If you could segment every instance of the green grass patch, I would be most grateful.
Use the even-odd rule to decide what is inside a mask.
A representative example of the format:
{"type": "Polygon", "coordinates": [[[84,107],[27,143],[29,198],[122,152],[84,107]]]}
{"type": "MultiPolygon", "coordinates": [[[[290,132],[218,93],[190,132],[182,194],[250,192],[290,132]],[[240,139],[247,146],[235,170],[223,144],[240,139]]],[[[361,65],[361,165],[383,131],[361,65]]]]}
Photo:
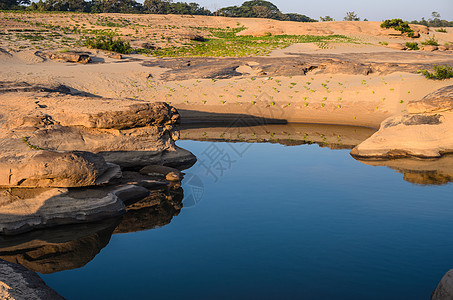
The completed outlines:
{"type": "Polygon", "coordinates": [[[432,37],[431,37],[420,43],[423,45],[431,45],[438,46],[439,44],[438,45],[438,41],[434,36],[432,37]]]}
{"type": "Polygon", "coordinates": [[[146,50],[146,53],[161,57],[179,57],[183,56],[200,57],[230,57],[253,56],[268,55],[272,50],[285,48],[293,44],[300,43],[313,43],[327,45],[327,43],[334,43],[338,42],[349,43],[357,43],[354,39],[341,35],[316,36],[306,35],[279,35],[255,37],[250,35],[242,36],[236,36],[237,33],[245,29],[245,27],[232,28],[234,29],[208,28],[195,28],[199,30],[207,30],[212,34],[213,38],[207,38],[204,42],[192,41],[188,44],[178,47],[174,46],[153,50],[146,50]]]}
{"type": "Polygon", "coordinates": [[[426,77],[428,79],[441,80],[448,79],[453,77],[453,68],[447,65],[434,65],[434,72],[432,73],[427,70],[418,70],[418,73],[420,73],[426,77]]]}
{"type": "Polygon", "coordinates": [[[419,50],[419,47],[417,42],[406,42],[405,45],[409,50],[419,50]]]}

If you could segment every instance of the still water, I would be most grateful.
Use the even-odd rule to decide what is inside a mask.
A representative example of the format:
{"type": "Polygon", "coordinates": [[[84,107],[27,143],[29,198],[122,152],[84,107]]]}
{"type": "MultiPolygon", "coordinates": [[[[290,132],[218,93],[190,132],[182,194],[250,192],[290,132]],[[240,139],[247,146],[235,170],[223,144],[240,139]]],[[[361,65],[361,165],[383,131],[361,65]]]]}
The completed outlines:
{"type": "Polygon", "coordinates": [[[193,152],[198,158],[197,164],[185,171],[183,208],[166,225],[148,230],[113,234],[109,242],[95,258],[80,268],[42,275],[47,284],[68,299],[428,299],[444,273],[453,267],[453,185],[432,172],[422,173],[419,167],[404,180],[403,174],[384,166],[373,166],[357,161],[349,155],[349,150],[334,150],[316,145],[300,145],[288,146],[277,143],[235,143],[183,140],[178,145],[193,152]]]}

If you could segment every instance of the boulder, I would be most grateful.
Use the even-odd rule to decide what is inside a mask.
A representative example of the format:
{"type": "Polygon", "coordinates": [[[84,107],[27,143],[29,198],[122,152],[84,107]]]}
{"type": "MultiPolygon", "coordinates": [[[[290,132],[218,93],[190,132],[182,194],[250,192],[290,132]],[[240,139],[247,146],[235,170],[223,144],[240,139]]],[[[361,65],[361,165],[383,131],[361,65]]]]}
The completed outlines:
{"type": "Polygon", "coordinates": [[[438,50],[438,46],[432,45],[424,45],[421,49],[421,50],[426,51],[432,51],[430,52],[438,50]]]}
{"type": "Polygon", "coordinates": [[[438,49],[436,50],[441,51],[446,51],[449,49],[445,46],[441,45],[436,47],[438,47],[438,49]]]}
{"type": "Polygon", "coordinates": [[[89,55],[85,53],[73,52],[58,52],[56,53],[52,53],[50,56],[51,59],[56,60],[67,62],[80,63],[85,64],[90,63],[91,59],[89,55]]]}
{"type": "Polygon", "coordinates": [[[0,260],[0,299],[17,300],[63,300],[65,299],[52,289],[46,285],[44,281],[35,273],[26,269],[23,266],[0,260]]]}
{"type": "Polygon", "coordinates": [[[149,165],[144,167],[139,171],[139,172],[144,175],[152,176],[155,174],[162,175],[166,180],[171,181],[180,181],[183,179],[184,173],[176,169],[170,167],[159,165],[149,165]]]}
{"type": "Polygon", "coordinates": [[[108,218],[120,216],[125,212],[123,202],[114,194],[99,188],[69,189],[65,188],[36,188],[32,189],[18,188],[4,189],[0,191],[0,233],[6,235],[13,235],[37,229],[60,225],[99,221],[108,218]]]}
{"type": "Polygon", "coordinates": [[[449,300],[453,299],[453,269],[451,269],[445,274],[434,291],[431,296],[431,300],[449,300]]]}
{"type": "Polygon", "coordinates": [[[442,88],[434,92],[427,95],[420,100],[414,101],[410,101],[407,105],[407,111],[412,114],[439,112],[453,110],[453,84],[442,88]]]}
{"type": "Polygon", "coordinates": [[[406,50],[407,48],[406,46],[400,43],[390,43],[387,45],[385,45],[389,48],[397,50],[406,50]]]}
{"type": "Polygon", "coordinates": [[[424,114],[407,114],[390,117],[383,121],[379,130],[369,138],[350,151],[352,156],[360,158],[382,158],[413,157],[428,158],[439,157],[446,153],[453,152],[453,116],[453,112],[442,112],[444,113],[424,114]]]}
{"type": "Polygon", "coordinates": [[[419,38],[420,36],[420,32],[418,31],[414,31],[413,36],[412,34],[411,38],[419,38]]]}
{"type": "Polygon", "coordinates": [[[16,140],[9,144],[7,140],[0,140],[0,145],[3,146],[4,152],[0,156],[0,187],[82,187],[103,184],[110,181],[110,179],[120,177],[119,171],[117,166],[107,164],[105,160],[101,155],[88,152],[78,151],[70,151],[66,152],[58,151],[34,150],[30,149],[22,151],[21,146],[14,148],[7,147],[14,144],[18,145],[16,140]]]}

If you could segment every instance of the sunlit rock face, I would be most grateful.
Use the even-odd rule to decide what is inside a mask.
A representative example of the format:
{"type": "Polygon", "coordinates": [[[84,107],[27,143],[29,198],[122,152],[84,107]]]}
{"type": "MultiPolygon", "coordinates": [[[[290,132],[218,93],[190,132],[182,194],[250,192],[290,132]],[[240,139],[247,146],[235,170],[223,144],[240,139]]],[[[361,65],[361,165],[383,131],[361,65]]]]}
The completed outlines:
{"type": "Polygon", "coordinates": [[[409,102],[407,106],[408,113],[390,117],[382,122],[379,131],[352,150],[351,155],[361,158],[387,158],[410,157],[430,158],[439,157],[445,154],[453,152],[453,106],[453,86],[447,86],[436,91],[426,96],[422,100],[409,102]]]}

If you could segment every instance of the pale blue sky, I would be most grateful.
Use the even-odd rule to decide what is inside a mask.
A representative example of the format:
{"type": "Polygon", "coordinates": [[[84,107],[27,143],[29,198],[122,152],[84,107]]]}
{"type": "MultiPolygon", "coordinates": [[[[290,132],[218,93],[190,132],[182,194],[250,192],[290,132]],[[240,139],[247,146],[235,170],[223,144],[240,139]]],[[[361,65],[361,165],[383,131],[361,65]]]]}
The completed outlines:
{"type": "MultiPolygon", "coordinates": [[[[366,18],[370,20],[378,21],[391,18],[401,18],[407,20],[420,20],[422,16],[427,19],[431,17],[431,12],[435,11],[440,12],[442,19],[453,20],[453,0],[382,0],[318,0],[303,1],[291,0],[269,0],[279,7],[282,12],[297,12],[319,20],[319,17],[328,15],[337,20],[342,20],[346,11],[355,11],[361,19],[366,18]]],[[[242,4],[246,0],[236,0],[232,1],[220,0],[184,0],[184,2],[196,2],[205,7],[211,10],[227,6],[242,4]]],[[[182,0],[174,0],[175,2],[182,0]]]]}

